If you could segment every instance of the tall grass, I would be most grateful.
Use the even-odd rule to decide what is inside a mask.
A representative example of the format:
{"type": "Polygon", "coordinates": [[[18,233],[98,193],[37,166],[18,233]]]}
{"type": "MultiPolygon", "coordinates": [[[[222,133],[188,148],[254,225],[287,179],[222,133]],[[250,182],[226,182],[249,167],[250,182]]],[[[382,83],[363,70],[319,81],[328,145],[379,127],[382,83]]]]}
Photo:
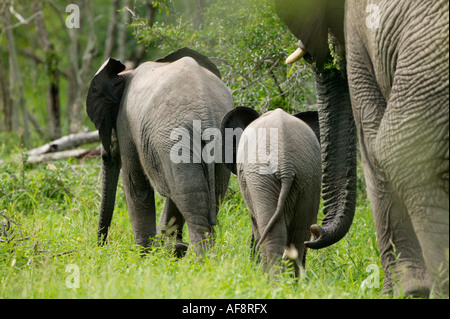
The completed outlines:
{"type": "MultiPolygon", "coordinates": [[[[109,242],[105,247],[96,246],[96,231],[100,199],[99,160],[94,159],[80,162],[64,161],[45,166],[24,166],[18,161],[7,161],[2,164],[0,174],[0,212],[5,216],[0,216],[3,226],[0,236],[0,298],[232,298],[381,298],[382,275],[370,207],[366,197],[358,198],[356,215],[352,228],[345,238],[333,246],[321,250],[308,252],[306,264],[307,278],[296,282],[289,271],[274,279],[263,272],[261,265],[250,259],[250,219],[235,178],[231,180],[229,190],[219,212],[215,245],[203,260],[189,253],[183,259],[177,259],[164,247],[155,248],[146,257],[141,257],[134,243],[131,227],[120,182],[109,242]],[[379,270],[380,277],[371,277],[373,267],[379,270]],[[372,278],[372,289],[361,284],[372,278]],[[11,220],[8,231],[6,216],[11,220]],[[76,274],[79,287],[74,287],[76,274]]],[[[157,211],[162,209],[163,199],[157,196],[157,211]]]]}

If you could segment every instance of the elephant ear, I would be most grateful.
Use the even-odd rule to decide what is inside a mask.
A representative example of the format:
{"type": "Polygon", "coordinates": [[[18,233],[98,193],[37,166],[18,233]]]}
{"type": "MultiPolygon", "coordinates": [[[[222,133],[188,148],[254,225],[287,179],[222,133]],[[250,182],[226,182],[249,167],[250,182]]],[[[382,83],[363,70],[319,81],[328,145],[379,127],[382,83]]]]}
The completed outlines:
{"type": "Polygon", "coordinates": [[[344,10],[345,0],[317,0],[313,1],[309,0],[275,0],[275,7],[277,14],[290,30],[302,43],[301,49],[306,51],[311,55],[320,71],[329,57],[329,52],[328,37],[329,31],[334,34],[341,43],[344,44],[343,27],[344,29],[344,10]]]}
{"type": "Polygon", "coordinates": [[[203,55],[196,51],[187,47],[184,47],[166,56],[155,61],[156,62],[174,62],[184,57],[190,57],[194,59],[199,65],[215,74],[221,80],[221,75],[219,70],[217,67],[207,56],[203,55]]]}
{"type": "Polygon", "coordinates": [[[90,84],[87,95],[86,106],[87,113],[89,117],[99,131],[99,133],[103,147],[107,155],[110,156],[111,136],[113,127],[115,129],[120,104],[125,85],[125,77],[118,74],[126,68],[120,61],[110,58],[100,67],[90,84]]]}
{"type": "Polygon", "coordinates": [[[313,131],[318,139],[320,144],[320,129],[318,112],[316,111],[305,111],[292,115],[294,116],[306,123],[313,131]]]}
{"type": "Polygon", "coordinates": [[[228,112],[224,117],[221,124],[222,148],[223,163],[230,169],[232,173],[236,175],[237,171],[236,164],[237,151],[240,138],[243,132],[248,125],[259,117],[259,113],[255,109],[240,106],[228,112]]]}

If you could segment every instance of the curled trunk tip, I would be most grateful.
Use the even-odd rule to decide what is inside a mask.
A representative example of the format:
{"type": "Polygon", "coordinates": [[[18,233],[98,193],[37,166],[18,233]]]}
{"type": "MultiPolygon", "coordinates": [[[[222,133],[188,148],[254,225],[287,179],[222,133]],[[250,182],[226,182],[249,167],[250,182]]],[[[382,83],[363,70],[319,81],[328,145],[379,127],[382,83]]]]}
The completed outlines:
{"type": "Polygon", "coordinates": [[[323,247],[324,247],[321,243],[323,242],[324,236],[325,235],[323,229],[319,226],[316,224],[314,224],[310,226],[310,230],[312,237],[313,238],[309,241],[305,241],[305,246],[312,249],[319,249],[323,247]]]}
{"type": "Polygon", "coordinates": [[[349,219],[340,226],[342,227],[336,227],[336,225],[322,225],[322,228],[316,224],[310,225],[310,230],[312,237],[310,241],[305,241],[304,243],[306,247],[313,249],[320,249],[332,245],[340,240],[345,236],[349,229],[352,223],[353,219],[353,214],[350,214],[349,219]]]}

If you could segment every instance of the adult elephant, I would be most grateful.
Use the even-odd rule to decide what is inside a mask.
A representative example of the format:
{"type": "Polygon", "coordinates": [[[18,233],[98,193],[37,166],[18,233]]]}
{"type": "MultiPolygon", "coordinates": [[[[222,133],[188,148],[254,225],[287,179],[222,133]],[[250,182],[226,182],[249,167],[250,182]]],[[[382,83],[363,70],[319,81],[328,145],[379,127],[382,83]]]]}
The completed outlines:
{"type": "Polygon", "coordinates": [[[276,12],[299,40],[299,48],[289,61],[295,60],[302,56],[312,63],[315,75],[319,107],[323,168],[323,194],[326,214],[321,227],[313,225],[311,229],[315,239],[307,244],[312,248],[320,248],[334,243],[343,237],[352,223],[355,204],[355,128],[358,136],[368,191],[372,206],[383,268],[385,273],[384,290],[393,290],[396,296],[401,288],[405,294],[428,296],[434,284],[436,290],[448,296],[449,208],[449,2],[445,0],[407,1],[363,0],[275,0],[276,12]],[[330,70],[332,56],[338,58],[338,70],[330,70]]]}
{"type": "Polygon", "coordinates": [[[106,240],[113,212],[119,173],[121,169],[126,199],[136,244],[147,248],[156,232],[154,189],[166,199],[159,226],[163,231],[168,223],[179,232],[177,239],[181,241],[181,233],[184,223],[187,223],[191,242],[196,252],[202,253],[215,225],[219,201],[225,194],[230,174],[224,164],[213,161],[205,161],[202,155],[205,145],[205,130],[219,128],[223,116],[234,107],[231,94],[221,80],[219,70],[208,58],[189,48],[183,48],[155,62],[146,62],[133,71],[122,72],[125,66],[117,60],[109,59],[104,63],[91,82],[87,98],[87,113],[99,131],[103,147],[102,154],[102,193],[98,234],[99,244],[106,240]]]}

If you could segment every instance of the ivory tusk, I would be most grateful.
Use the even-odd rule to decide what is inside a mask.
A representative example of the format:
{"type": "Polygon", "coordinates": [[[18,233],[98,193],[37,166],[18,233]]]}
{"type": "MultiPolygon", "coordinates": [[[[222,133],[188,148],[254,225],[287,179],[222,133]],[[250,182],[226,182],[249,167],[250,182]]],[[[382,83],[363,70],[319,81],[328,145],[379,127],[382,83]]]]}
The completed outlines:
{"type": "Polygon", "coordinates": [[[303,57],[307,52],[299,48],[287,58],[285,62],[286,64],[290,64],[294,63],[303,57]]]}

